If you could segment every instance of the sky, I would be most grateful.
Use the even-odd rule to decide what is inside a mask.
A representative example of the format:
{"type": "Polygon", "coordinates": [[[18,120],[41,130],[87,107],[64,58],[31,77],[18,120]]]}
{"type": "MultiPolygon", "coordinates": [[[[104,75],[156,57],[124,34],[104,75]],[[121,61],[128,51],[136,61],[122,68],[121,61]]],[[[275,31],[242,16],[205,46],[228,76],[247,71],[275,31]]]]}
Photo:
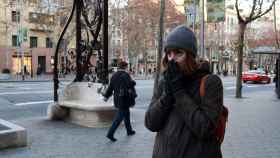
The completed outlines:
{"type": "MultiPolygon", "coordinates": [[[[177,5],[182,5],[184,1],[185,0],[174,0],[177,5]]],[[[184,7],[182,6],[178,6],[178,9],[182,12],[184,12],[184,7]]]]}
{"type": "Polygon", "coordinates": [[[178,4],[183,4],[184,0],[175,0],[175,3],[178,4]]]}

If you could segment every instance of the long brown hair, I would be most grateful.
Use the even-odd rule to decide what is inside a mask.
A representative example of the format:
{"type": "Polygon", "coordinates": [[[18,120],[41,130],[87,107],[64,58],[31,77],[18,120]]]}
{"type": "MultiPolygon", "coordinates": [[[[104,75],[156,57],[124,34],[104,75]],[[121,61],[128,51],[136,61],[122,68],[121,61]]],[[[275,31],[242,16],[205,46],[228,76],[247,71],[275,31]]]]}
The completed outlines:
{"type": "MultiPolygon", "coordinates": [[[[182,51],[186,53],[186,57],[185,62],[184,62],[180,64],[179,65],[179,66],[181,70],[184,74],[186,76],[192,75],[197,69],[198,69],[199,65],[195,59],[195,58],[190,51],[191,50],[185,50],[187,49],[181,50],[183,49],[177,49],[177,51],[182,51]]],[[[166,70],[168,66],[168,53],[169,51],[167,50],[164,57],[163,58],[161,62],[161,70],[162,72],[166,71],[166,70]]]]}

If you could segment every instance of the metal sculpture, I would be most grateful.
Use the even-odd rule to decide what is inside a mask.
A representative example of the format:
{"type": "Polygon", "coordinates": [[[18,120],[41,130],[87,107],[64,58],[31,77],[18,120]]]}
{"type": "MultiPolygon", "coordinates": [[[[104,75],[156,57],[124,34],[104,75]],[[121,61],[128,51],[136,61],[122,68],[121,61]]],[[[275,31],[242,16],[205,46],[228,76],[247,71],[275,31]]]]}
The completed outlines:
{"type": "Polygon", "coordinates": [[[76,50],[71,52],[74,57],[75,55],[76,63],[75,65],[76,75],[74,82],[86,81],[90,80],[94,82],[98,82],[104,84],[108,83],[108,0],[74,0],[72,7],[71,12],[60,36],[56,48],[54,58],[54,75],[53,79],[54,83],[54,101],[57,102],[58,100],[58,90],[59,86],[58,73],[58,64],[59,48],[68,27],[73,17],[75,10],[76,16],[76,50]],[[96,56],[97,60],[96,66],[92,64],[91,61],[92,56],[96,56]],[[90,78],[94,73],[97,76],[90,78]],[[103,34],[100,36],[101,28],[103,34]]]}

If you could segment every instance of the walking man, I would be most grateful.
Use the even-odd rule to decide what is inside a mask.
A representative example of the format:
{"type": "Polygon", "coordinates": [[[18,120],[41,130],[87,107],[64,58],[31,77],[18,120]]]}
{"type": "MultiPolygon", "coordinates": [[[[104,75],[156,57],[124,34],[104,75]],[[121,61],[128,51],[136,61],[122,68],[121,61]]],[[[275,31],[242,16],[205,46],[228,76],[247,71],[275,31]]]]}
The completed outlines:
{"type": "Polygon", "coordinates": [[[126,71],[128,65],[125,61],[121,61],[118,65],[118,70],[111,78],[108,88],[103,96],[105,97],[104,101],[107,101],[109,97],[113,95],[114,93],[114,104],[117,109],[117,113],[109,131],[108,130],[107,138],[114,142],[118,139],[114,138],[114,134],[116,130],[122,121],[123,119],[124,121],[128,136],[136,134],[134,133],[136,132],[132,129],[130,119],[130,112],[129,108],[135,104],[135,98],[133,98],[129,97],[129,93],[128,95],[129,90],[133,89],[135,93],[134,85],[135,87],[136,83],[130,76],[126,71]]]}

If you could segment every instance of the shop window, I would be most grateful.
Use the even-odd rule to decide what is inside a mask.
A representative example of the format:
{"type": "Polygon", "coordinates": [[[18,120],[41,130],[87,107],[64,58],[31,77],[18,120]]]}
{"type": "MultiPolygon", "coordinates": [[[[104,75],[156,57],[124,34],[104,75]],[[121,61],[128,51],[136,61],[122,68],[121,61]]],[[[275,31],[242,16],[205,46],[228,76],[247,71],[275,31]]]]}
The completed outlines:
{"type": "Polygon", "coordinates": [[[22,70],[22,66],[25,66],[26,68],[26,75],[31,75],[32,71],[32,57],[30,56],[24,56],[23,63],[22,65],[22,60],[21,56],[13,56],[12,61],[12,69],[13,73],[18,74],[20,74],[22,70]]]}

